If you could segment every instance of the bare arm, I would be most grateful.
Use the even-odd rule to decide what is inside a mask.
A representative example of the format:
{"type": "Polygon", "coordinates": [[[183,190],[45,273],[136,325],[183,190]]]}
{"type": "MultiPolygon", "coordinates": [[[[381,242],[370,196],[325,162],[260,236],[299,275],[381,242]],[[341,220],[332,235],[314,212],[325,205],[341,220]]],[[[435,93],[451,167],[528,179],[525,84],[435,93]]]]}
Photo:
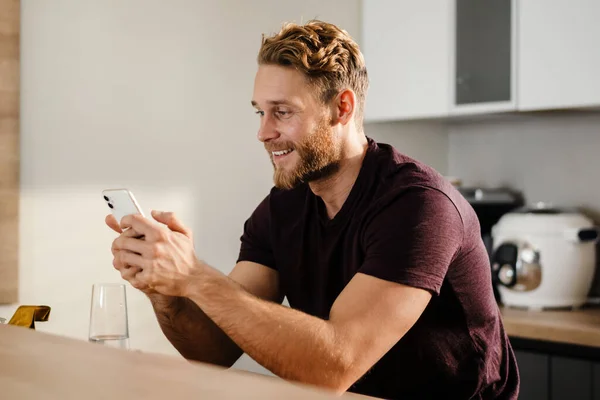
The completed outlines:
{"type": "MultiPolygon", "coordinates": [[[[181,355],[187,359],[200,361],[220,365],[226,367],[233,365],[243,352],[237,344],[232,340],[192,301],[186,298],[166,296],[157,293],[153,293],[148,295],[152,303],[157,319],[164,334],[181,355]]],[[[234,281],[241,285],[250,293],[262,299],[281,303],[282,299],[278,289],[278,273],[273,269],[257,264],[249,262],[239,262],[229,276],[234,281]]]]}
{"type": "Polygon", "coordinates": [[[354,277],[335,302],[330,313],[330,319],[326,321],[286,307],[259,299],[246,291],[235,282],[214,269],[206,267],[206,272],[188,296],[205,311],[208,316],[251,357],[281,378],[327,387],[339,393],[344,392],[382,357],[412,327],[423,311],[431,298],[431,294],[424,290],[386,281],[359,273],[354,277]]]}

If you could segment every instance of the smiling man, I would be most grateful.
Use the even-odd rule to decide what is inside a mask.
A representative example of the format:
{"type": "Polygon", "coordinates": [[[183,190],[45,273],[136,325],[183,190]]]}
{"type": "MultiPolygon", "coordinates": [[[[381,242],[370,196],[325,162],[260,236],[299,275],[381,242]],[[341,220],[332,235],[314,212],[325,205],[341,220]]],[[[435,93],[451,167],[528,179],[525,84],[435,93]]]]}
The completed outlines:
{"type": "Polygon", "coordinates": [[[202,261],[193,249],[192,233],[171,213],[152,212],[153,220],[129,215],[119,224],[109,215],[106,223],[121,234],[113,243],[114,265],[126,280],[149,296],[164,334],[185,358],[229,366],[244,352],[281,378],[327,387],[338,393],[349,391],[385,398],[517,399],[519,383],[518,368],[492,292],[489,262],[474,211],[458,192],[433,169],[364,134],[363,113],[368,81],[364,60],[355,42],[342,29],[324,22],[314,21],[302,26],[288,24],[276,35],[262,39],[252,103],[261,121],[258,135],[274,165],[274,187],[245,223],[238,262],[228,277],[202,261]],[[285,295],[291,307],[280,305],[285,295]]]}

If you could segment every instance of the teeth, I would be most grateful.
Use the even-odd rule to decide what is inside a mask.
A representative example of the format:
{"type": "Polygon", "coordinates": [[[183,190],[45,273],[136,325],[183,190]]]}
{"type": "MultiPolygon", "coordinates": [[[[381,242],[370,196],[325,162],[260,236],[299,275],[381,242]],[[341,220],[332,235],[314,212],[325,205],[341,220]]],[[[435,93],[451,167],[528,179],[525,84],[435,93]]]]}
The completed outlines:
{"type": "Polygon", "coordinates": [[[275,156],[279,156],[284,155],[292,151],[291,149],[287,149],[285,150],[278,151],[274,151],[271,153],[275,156]]]}

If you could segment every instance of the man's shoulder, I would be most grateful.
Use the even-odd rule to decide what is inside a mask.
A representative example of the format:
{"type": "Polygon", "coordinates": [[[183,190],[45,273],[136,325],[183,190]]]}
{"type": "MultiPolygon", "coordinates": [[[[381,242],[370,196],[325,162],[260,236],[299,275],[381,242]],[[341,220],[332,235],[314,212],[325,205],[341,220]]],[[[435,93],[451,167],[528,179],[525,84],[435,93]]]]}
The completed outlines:
{"type": "Polygon", "coordinates": [[[384,143],[377,143],[376,156],[378,166],[377,170],[383,185],[381,185],[387,192],[394,193],[402,192],[416,188],[429,189],[443,193],[452,199],[458,192],[446,178],[438,171],[431,166],[408,155],[401,152],[392,145],[384,143]]]}
{"type": "Polygon", "coordinates": [[[470,205],[448,179],[430,165],[411,157],[401,152],[393,146],[385,143],[377,143],[377,158],[379,179],[381,183],[377,201],[379,208],[385,203],[395,203],[400,206],[411,198],[410,194],[418,192],[420,198],[426,197],[443,202],[450,202],[462,217],[469,213],[470,205]]]}

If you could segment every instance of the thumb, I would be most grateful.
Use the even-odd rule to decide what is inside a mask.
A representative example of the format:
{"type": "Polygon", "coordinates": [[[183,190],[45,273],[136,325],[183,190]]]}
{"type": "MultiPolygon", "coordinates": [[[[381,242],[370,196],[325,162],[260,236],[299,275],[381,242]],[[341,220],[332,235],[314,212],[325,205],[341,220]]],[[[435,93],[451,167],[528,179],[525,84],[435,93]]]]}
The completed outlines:
{"type": "Polygon", "coordinates": [[[191,230],[184,225],[175,215],[173,212],[164,212],[155,210],[151,210],[151,214],[154,219],[159,222],[166,225],[170,230],[181,233],[191,238],[191,230]]]}

